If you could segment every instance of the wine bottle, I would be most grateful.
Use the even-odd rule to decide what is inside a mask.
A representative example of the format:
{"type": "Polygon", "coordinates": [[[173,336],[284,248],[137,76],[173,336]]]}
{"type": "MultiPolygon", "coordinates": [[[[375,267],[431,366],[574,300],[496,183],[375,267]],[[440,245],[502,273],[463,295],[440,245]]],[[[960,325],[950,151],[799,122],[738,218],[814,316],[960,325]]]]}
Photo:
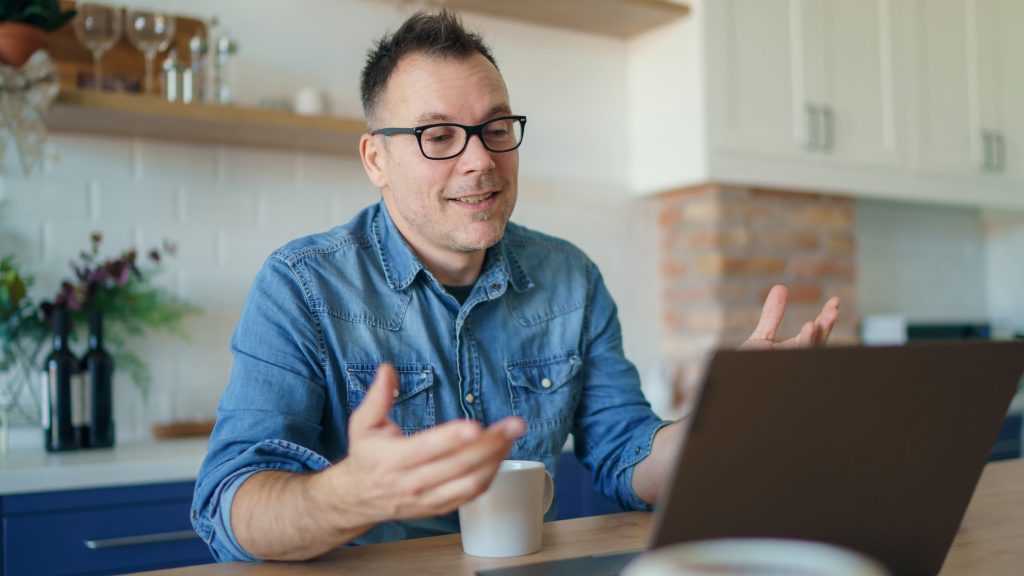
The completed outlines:
{"type": "Polygon", "coordinates": [[[90,312],[89,348],[82,361],[82,372],[85,380],[86,408],[88,423],[87,446],[92,447],[109,447],[114,445],[115,433],[112,408],[112,381],[114,369],[113,359],[103,346],[102,312],[95,307],[90,312]]]}
{"type": "Polygon", "coordinates": [[[42,368],[42,426],[44,433],[44,446],[47,451],[62,451],[78,449],[79,444],[73,420],[73,398],[77,387],[75,383],[79,366],[77,360],[68,347],[68,316],[65,306],[56,306],[52,312],[53,330],[53,349],[47,357],[42,368]]]}

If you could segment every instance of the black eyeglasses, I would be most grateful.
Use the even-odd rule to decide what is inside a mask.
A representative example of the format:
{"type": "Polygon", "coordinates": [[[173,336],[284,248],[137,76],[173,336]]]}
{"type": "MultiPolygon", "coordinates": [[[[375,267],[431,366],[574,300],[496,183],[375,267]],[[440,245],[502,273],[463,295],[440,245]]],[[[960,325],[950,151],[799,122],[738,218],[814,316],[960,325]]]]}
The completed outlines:
{"type": "Polygon", "coordinates": [[[422,153],[426,158],[434,160],[444,160],[456,157],[463,153],[471,136],[477,135],[486,149],[494,153],[508,152],[517,149],[522,142],[527,117],[523,116],[506,116],[493,119],[474,126],[469,126],[453,123],[439,123],[420,126],[413,128],[386,128],[373,131],[372,135],[388,136],[402,134],[412,134],[416,136],[422,153]]]}

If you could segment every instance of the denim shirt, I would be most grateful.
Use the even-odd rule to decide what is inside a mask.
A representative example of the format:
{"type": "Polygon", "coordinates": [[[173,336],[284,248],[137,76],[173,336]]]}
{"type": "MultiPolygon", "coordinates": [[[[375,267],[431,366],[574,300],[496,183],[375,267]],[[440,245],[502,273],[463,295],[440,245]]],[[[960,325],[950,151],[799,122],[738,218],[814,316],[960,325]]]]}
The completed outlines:
{"type": "MultiPolygon", "coordinates": [[[[553,476],[567,435],[573,433],[575,454],[592,474],[596,488],[624,509],[650,509],[632,490],[632,467],[650,453],[655,432],[667,423],[656,417],[641,392],[637,370],[624,356],[616,307],[595,264],[572,244],[509,223],[502,240],[487,251],[482,272],[467,300],[461,306],[423,265],[403,239],[382,202],[359,213],[346,225],[292,242],[271,254],[255,279],[230,345],[234,358],[230,383],[221,399],[207,455],[197,478],[191,515],[194,528],[220,561],[257,560],[239,545],[231,529],[231,503],[240,485],[254,473],[267,470],[307,473],[322,470],[347,456],[349,418],[362,401],[382,361],[395,365],[399,388],[390,417],[408,435],[452,419],[474,419],[486,426],[512,414],[522,417],[528,426],[508,458],[542,461],[553,476]]],[[[381,523],[351,543],[360,544],[457,532],[457,513],[439,518],[381,523]]]]}

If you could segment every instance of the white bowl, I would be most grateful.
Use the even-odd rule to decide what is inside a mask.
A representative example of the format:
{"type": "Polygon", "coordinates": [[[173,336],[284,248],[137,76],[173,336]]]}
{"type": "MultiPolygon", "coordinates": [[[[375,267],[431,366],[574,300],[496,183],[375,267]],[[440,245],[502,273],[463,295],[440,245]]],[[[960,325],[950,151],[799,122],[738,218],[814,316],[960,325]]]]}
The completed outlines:
{"type": "Polygon", "coordinates": [[[642,554],[625,568],[620,576],[784,576],[889,576],[889,572],[878,562],[862,554],[823,543],[793,540],[757,538],[737,538],[698,541],[668,546],[642,554]]]}

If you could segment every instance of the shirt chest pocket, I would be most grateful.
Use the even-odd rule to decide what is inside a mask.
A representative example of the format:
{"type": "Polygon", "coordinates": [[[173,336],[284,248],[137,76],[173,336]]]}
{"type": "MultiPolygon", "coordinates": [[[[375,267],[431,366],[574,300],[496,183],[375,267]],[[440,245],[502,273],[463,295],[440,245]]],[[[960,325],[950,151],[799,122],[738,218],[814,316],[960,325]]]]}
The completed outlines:
{"type": "Polygon", "coordinates": [[[517,443],[517,447],[524,449],[533,456],[557,453],[566,439],[580,394],[580,388],[575,380],[582,366],[577,352],[569,352],[546,357],[508,361],[506,367],[514,414],[523,418],[527,424],[527,434],[517,443]]]}
{"type": "MultiPolygon", "coordinates": [[[[433,391],[434,377],[433,370],[430,364],[405,363],[392,365],[397,373],[397,387],[395,391],[390,417],[407,435],[435,426],[434,389],[433,391]]],[[[346,365],[348,403],[350,413],[360,405],[374,380],[379,363],[354,363],[346,365]]]]}

